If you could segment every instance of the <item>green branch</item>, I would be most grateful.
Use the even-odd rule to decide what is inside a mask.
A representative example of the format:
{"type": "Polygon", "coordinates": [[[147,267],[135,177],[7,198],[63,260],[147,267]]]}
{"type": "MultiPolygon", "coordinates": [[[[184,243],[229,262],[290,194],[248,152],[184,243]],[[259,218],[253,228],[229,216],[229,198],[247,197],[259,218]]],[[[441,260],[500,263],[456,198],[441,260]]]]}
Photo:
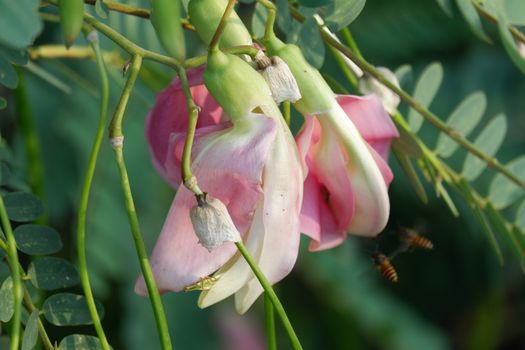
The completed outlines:
{"type": "Polygon", "coordinates": [[[237,0],[229,0],[222,17],[216,30],[210,42],[209,47],[209,51],[211,52],[218,49],[221,35],[227,24],[227,21],[230,15],[233,10],[234,5],[236,4],[237,0]]]}
{"type": "Polygon", "coordinates": [[[187,132],[184,145],[182,157],[182,165],[181,167],[183,184],[192,192],[196,195],[201,195],[203,194],[198,185],[197,180],[194,176],[191,169],[191,154],[199,113],[199,108],[195,103],[192,97],[187,78],[186,73],[184,68],[180,67],[178,73],[185,96],[188,113],[188,123],[187,132]]]}
{"type": "Polygon", "coordinates": [[[246,261],[259,281],[267,296],[271,302],[276,312],[280,317],[286,332],[292,344],[293,350],[298,350],[302,349],[300,342],[293,328],[279,299],[275,293],[269,282],[253,259],[242,241],[235,243],[239,251],[246,261]]]}
{"type": "Polygon", "coordinates": [[[132,90],[142,65],[142,55],[133,56],[129,70],[129,76],[124,87],[119,101],[109,128],[109,136],[115,153],[115,157],[119,171],[126,209],[133,238],[140,265],[154,314],[160,339],[161,345],[163,350],[171,350],[172,346],[165,314],[159,292],[144,244],[136,211],[123,154],[123,144],[122,123],[126,107],[132,90]]]}
{"type": "Polygon", "coordinates": [[[265,291],[264,296],[265,322],[265,329],[267,344],[267,350],[276,350],[277,346],[275,328],[274,308],[271,299],[265,291]]]}
{"type": "Polygon", "coordinates": [[[109,350],[110,346],[108,342],[99,317],[89,279],[86,251],[86,220],[89,196],[99,153],[104,133],[104,129],[106,124],[109,94],[109,86],[107,74],[99,44],[97,32],[93,30],[86,35],[89,42],[95,55],[100,78],[100,93],[101,95],[98,127],[90,155],[82,191],[78,213],[77,236],[77,248],[79,272],[81,282],[86,299],[87,305],[98,337],[104,350],[109,350]]]}
{"type": "Polygon", "coordinates": [[[18,350],[20,341],[21,325],[21,311],[23,295],[23,288],[19,263],[15,239],[14,236],[4,203],[2,194],[0,197],[0,217],[6,239],[7,256],[11,267],[11,273],[13,284],[13,292],[14,312],[12,318],[12,324],[10,338],[10,350],[18,350]]]}
{"type": "Polygon", "coordinates": [[[480,150],[473,144],[454,129],[449,126],[433,113],[417,102],[415,99],[402,89],[398,87],[387,79],[373,66],[353,52],[349,48],[338,42],[325,32],[321,31],[324,41],[334,47],[351,60],[364,71],[372,76],[396,94],[406,103],[412,108],[418,112],[431,124],[447,135],[462,147],[480,159],[487,163],[487,167],[492,167],[495,171],[499,172],[523,189],[525,189],[525,182],[520,179],[499,163],[497,159],[486,154],[480,150]]]}

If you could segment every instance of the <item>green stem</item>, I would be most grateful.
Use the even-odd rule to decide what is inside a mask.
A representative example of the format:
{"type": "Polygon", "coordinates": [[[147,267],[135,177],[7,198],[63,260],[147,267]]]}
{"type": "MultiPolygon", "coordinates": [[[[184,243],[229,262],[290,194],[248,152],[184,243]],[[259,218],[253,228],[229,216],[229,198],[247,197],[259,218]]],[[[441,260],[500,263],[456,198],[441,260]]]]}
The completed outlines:
{"type": "Polygon", "coordinates": [[[230,15],[233,10],[235,4],[236,4],[237,0],[229,0],[222,17],[209,45],[209,50],[210,52],[214,51],[218,49],[221,35],[227,24],[227,21],[230,15]]]}
{"type": "Polygon", "coordinates": [[[356,90],[359,84],[358,79],[354,74],[347,64],[344,60],[344,58],[340,55],[339,51],[335,49],[331,46],[328,46],[329,49],[337,63],[340,68],[347,79],[356,90]]]}
{"type": "Polygon", "coordinates": [[[24,73],[21,69],[17,69],[19,80],[18,86],[15,91],[15,104],[23,138],[27,157],[28,171],[28,181],[33,193],[42,199],[44,198],[44,169],[41,154],[40,145],[31,110],[31,105],[28,99],[26,88],[24,73]]]}
{"type": "Polygon", "coordinates": [[[140,265],[154,314],[161,343],[162,350],[167,350],[172,349],[170,336],[166,318],[159,292],[143,241],[139,223],[134,203],[131,189],[123,154],[123,145],[122,122],[126,107],[132,90],[139,73],[142,62],[142,57],[138,55],[133,56],[129,70],[129,77],[124,87],[114,115],[110,125],[109,134],[113,147],[120,176],[121,184],[124,196],[125,205],[134,242],[140,265]]]}
{"type": "Polygon", "coordinates": [[[23,293],[21,274],[17,252],[16,243],[12,229],[3,200],[3,196],[0,194],[0,218],[2,222],[3,230],[6,237],[7,249],[7,256],[9,260],[11,268],[11,273],[13,284],[14,311],[12,319],[12,325],[10,337],[10,350],[19,350],[21,327],[21,312],[23,293]]]}
{"type": "Polygon", "coordinates": [[[267,0],[257,0],[257,2],[264,6],[266,8],[267,12],[267,17],[265,27],[264,40],[268,40],[275,36],[274,31],[274,25],[276,17],[276,11],[277,11],[276,7],[271,1],[267,0]]]}
{"type": "Polygon", "coordinates": [[[356,53],[359,57],[363,58],[363,56],[356,43],[354,38],[350,31],[347,27],[346,27],[341,30],[341,32],[346,43],[352,51],[356,53]]]}
{"type": "MultiPolygon", "coordinates": [[[[478,13],[483,17],[489,21],[497,25],[499,25],[497,17],[494,16],[489,12],[477,1],[473,0],[472,2],[478,13]]],[[[516,40],[524,44],[525,44],[525,34],[524,34],[518,29],[514,26],[509,26],[509,29],[515,40],[516,40]]]]}
{"type": "Polygon", "coordinates": [[[242,255],[252,270],[256,277],[259,281],[265,292],[273,305],[275,311],[280,318],[292,344],[292,349],[297,350],[302,349],[300,342],[293,328],[279,299],[275,293],[269,282],[264,275],[256,263],[253,259],[245,246],[242,241],[235,243],[239,251],[242,255]]]}
{"type": "Polygon", "coordinates": [[[353,52],[349,48],[338,42],[329,35],[321,31],[322,36],[327,43],[335,48],[349,58],[364,71],[368,73],[396,94],[406,103],[412,108],[418,112],[431,124],[447,135],[465,149],[480,159],[487,163],[487,167],[491,167],[505,176],[520,187],[525,189],[525,182],[520,179],[499,163],[497,159],[486,154],[479,149],[454,129],[442,121],[433,113],[420,104],[404,90],[398,87],[387,79],[373,66],[353,52]]]}
{"type": "Polygon", "coordinates": [[[265,320],[265,328],[267,343],[267,350],[276,350],[277,346],[275,328],[274,308],[271,299],[265,291],[264,296],[265,320]]]}
{"type": "Polygon", "coordinates": [[[188,113],[188,124],[186,137],[183,150],[181,172],[182,170],[182,179],[185,186],[196,195],[202,195],[202,192],[198,186],[197,181],[192,172],[191,167],[191,153],[198,119],[199,109],[192,97],[187,78],[185,69],[179,66],[178,73],[185,96],[188,113]]]}
{"type": "MultiPolygon", "coordinates": [[[[92,147],[87,170],[82,190],[78,215],[77,238],[77,249],[79,273],[88,308],[92,318],[94,327],[104,350],[109,350],[110,346],[108,342],[98,314],[90,283],[87,264],[86,247],[86,220],[89,196],[94,175],[97,161],[104,133],[104,129],[106,124],[109,94],[109,86],[107,74],[99,44],[98,38],[90,42],[92,48],[95,54],[98,69],[100,78],[100,91],[101,97],[99,113],[99,122],[94,142],[92,147]]],[[[88,35],[94,35],[95,31],[91,31],[88,35]]]]}

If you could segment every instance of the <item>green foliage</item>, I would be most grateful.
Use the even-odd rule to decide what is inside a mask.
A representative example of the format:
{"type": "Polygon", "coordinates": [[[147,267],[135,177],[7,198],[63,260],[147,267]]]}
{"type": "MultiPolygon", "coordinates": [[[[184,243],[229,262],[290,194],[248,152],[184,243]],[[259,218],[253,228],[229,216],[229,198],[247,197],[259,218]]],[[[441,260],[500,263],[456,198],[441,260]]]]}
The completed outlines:
{"type": "MultiPolygon", "coordinates": [[[[507,129],[507,123],[505,115],[500,114],[493,118],[477,137],[474,142],[474,146],[489,156],[494,156],[500,147],[505,137],[507,129]]],[[[466,157],[462,172],[467,180],[472,181],[476,179],[486,168],[486,163],[482,160],[470,153],[466,157]]]]}
{"type": "Polygon", "coordinates": [[[522,230],[525,231],[525,201],[523,201],[519,207],[516,213],[515,221],[515,225],[522,230]]]}
{"type": "MultiPolygon", "coordinates": [[[[451,114],[447,121],[447,125],[454,129],[457,132],[466,137],[474,129],[481,119],[485,111],[487,105],[485,94],[480,91],[471,94],[464,99],[455,109],[451,114]]],[[[451,156],[459,147],[459,145],[444,133],[440,133],[435,151],[442,157],[446,158],[451,156]]]]}
{"type": "Polygon", "coordinates": [[[63,259],[54,257],[43,257],[35,260],[29,265],[28,272],[28,276],[35,287],[44,290],[52,290],[70,287],[79,283],[78,271],[74,265],[63,259]]]}
{"type": "MultiPolygon", "coordinates": [[[[493,205],[498,209],[503,209],[515,202],[524,196],[523,191],[513,182],[501,174],[497,174],[491,183],[489,193],[489,198],[493,205]]],[[[511,173],[515,174],[520,178],[525,181],[525,156],[521,156],[509,162],[506,166],[511,173]]]]}
{"type": "Polygon", "coordinates": [[[42,22],[38,14],[39,0],[19,0],[15,1],[9,0],[0,0],[0,7],[3,11],[0,11],[0,46],[5,46],[14,49],[23,49],[32,44],[35,38],[42,29],[42,22]]]}
{"type": "Polygon", "coordinates": [[[18,82],[18,78],[17,74],[15,70],[9,62],[4,57],[0,55],[0,83],[8,88],[13,89],[17,86],[18,82]]]}
{"type": "Polygon", "coordinates": [[[318,26],[316,21],[312,18],[308,18],[303,24],[300,30],[297,42],[297,45],[302,48],[303,53],[307,61],[313,66],[319,69],[323,65],[325,54],[325,49],[323,41],[319,32],[318,26]]]}
{"type": "MultiPolygon", "coordinates": [[[[436,94],[440,86],[443,79],[443,69],[440,63],[435,63],[429,64],[421,74],[416,84],[413,94],[414,99],[419,102],[422,106],[427,107],[430,105],[436,94]]],[[[410,127],[414,133],[417,133],[423,124],[423,117],[415,110],[411,109],[408,115],[408,120],[410,127]]]]}
{"type": "Polygon", "coordinates": [[[33,194],[25,192],[13,192],[5,195],[4,200],[8,216],[11,220],[19,222],[27,222],[36,220],[42,214],[44,210],[42,202],[35,196],[33,194]]]}
{"type": "Polygon", "coordinates": [[[455,0],[461,13],[468,24],[473,33],[481,39],[488,43],[492,42],[490,38],[486,35],[483,29],[480,17],[477,12],[471,0],[455,0]]]}
{"type": "Polygon", "coordinates": [[[251,21],[251,33],[256,37],[261,37],[264,35],[267,16],[268,11],[261,3],[257,3],[255,6],[251,21]]]}
{"type": "Polygon", "coordinates": [[[12,277],[8,277],[8,278],[4,280],[0,288],[0,322],[8,322],[12,318],[14,311],[14,305],[13,284],[12,277]]]}
{"type": "Polygon", "coordinates": [[[14,232],[15,237],[18,249],[24,253],[30,255],[44,255],[56,253],[62,248],[62,244],[59,233],[51,227],[41,225],[31,224],[25,224],[17,227],[14,232]]]}
{"type": "Polygon", "coordinates": [[[512,25],[525,26],[525,3],[521,0],[505,0],[504,3],[508,21],[508,23],[512,25]]]}
{"type": "Polygon", "coordinates": [[[95,11],[98,16],[103,19],[107,19],[108,17],[109,10],[104,0],[97,0],[95,4],[95,11]]]}
{"type": "Polygon", "coordinates": [[[58,347],[58,350],[76,350],[80,349],[85,350],[98,350],[103,349],[98,338],[92,336],[76,334],[72,334],[74,335],[69,335],[62,339],[58,347]]]}
{"type": "Polygon", "coordinates": [[[328,26],[335,31],[338,31],[346,27],[354,21],[359,15],[363,9],[366,3],[366,0],[334,0],[330,5],[326,7],[326,10],[324,18],[328,26]]]}
{"type": "MultiPolygon", "coordinates": [[[[7,101],[2,97],[0,97],[0,110],[5,109],[5,108],[7,105],[7,101]]],[[[2,184],[0,181],[0,185],[2,184]]],[[[1,182],[1,178],[0,180],[1,182]]]]}
{"type": "Polygon", "coordinates": [[[400,165],[408,179],[411,185],[415,192],[423,203],[428,203],[428,198],[425,190],[418,176],[410,159],[408,155],[399,148],[398,144],[394,144],[392,149],[400,165]]]}
{"type": "Polygon", "coordinates": [[[38,330],[39,310],[35,309],[30,315],[27,321],[23,337],[22,344],[22,350],[33,350],[36,345],[38,337],[38,330]]]}
{"type": "MultiPolygon", "coordinates": [[[[92,324],[91,316],[90,316],[86,301],[83,296],[70,293],[59,293],[53,295],[46,299],[42,307],[43,314],[47,321],[56,326],[66,326],[87,325],[92,324]]],[[[103,318],[103,308],[101,304],[97,302],[96,307],[101,318],[103,318]]]]}
{"type": "Polygon", "coordinates": [[[316,8],[323,6],[328,5],[334,1],[335,0],[298,0],[298,3],[303,6],[307,7],[316,8]]]}

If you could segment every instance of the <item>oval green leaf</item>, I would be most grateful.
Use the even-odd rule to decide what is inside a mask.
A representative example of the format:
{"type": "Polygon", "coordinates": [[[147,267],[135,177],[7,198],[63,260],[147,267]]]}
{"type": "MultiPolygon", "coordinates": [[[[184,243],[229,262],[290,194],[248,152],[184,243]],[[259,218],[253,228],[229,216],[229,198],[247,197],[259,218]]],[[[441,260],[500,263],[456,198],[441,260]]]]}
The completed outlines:
{"type": "Polygon", "coordinates": [[[492,43],[491,39],[486,35],[483,29],[480,17],[471,0],[456,0],[459,9],[462,15],[466,21],[473,33],[481,39],[488,43],[492,43]]]}
{"type": "Polygon", "coordinates": [[[0,96],[0,110],[5,109],[5,108],[7,105],[7,101],[5,100],[6,99],[0,96]]]}
{"type": "Polygon", "coordinates": [[[325,54],[325,48],[320,33],[318,29],[317,22],[312,18],[308,18],[301,27],[298,38],[297,45],[302,48],[304,56],[309,63],[314,67],[319,69],[323,65],[325,54]]]}
{"type": "MultiPolygon", "coordinates": [[[[413,96],[413,97],[418,103],[426,108],[430,105],[436,94],[442,82],[443,76],[443,69],[441,63],[436,62],[427,66],[417,81],[413,96]]],[[[408,121],[411,128],[414,133],[417,133],[421,127],[423,122],[423,117],[418,112],[411,108],[408,115],[408,121]]]]}
{"type": "Polygon", "coordinates": [[[78,349],[87,350],[98,350],[102,349],[100,342],[96,337],[92,336],[76,334],[72,334],[67,336],[63,338],[59,345],[58,350],[80,350],[78,349]]]}
{"type": "Polygon", "coordinates": [[[14,302],[13,287],[13,283],[11,277],[5,279],[0,288],[0,321],[5,323],[9,321],[13,315],[14,311],[14,302]]]}
{"type": "Polygon", "coordinates": [[[28,269],[28,276],[35,287],[44,290],[52,290],[70,287],[79,283],[79,277],[78,272],[75,266],[69,262],[63,259],[55,257],[42,257],[31,262],[28,269]]]}
{"type": "Polygon", "coordinates": [[[56,253],[62,248],[62,244],[60,236],[57,231],[50,227],[33,224],[25,224],[17,227],[14,232],[16,242],[19,250],[24,253],[30,255],[44,255],[56,253]]]}
{"type": "Polygon", "coordinates": [[[15,70],[12,66],[10,62],[7,61],[4,57],[0,55],[0,83],[8,88],[13,89],[18,85],[18,76],[15,70]]]}
{"type": "MultiPolygon", "coordinates": [[[[525,195],[525,192],[520,187],[503,175],[498,173],[490,185],[489,198],[496,209],[503,209],[525,195]]],[[[506,167],[510,172],[514,174],[519,178],[525,181],[525,156],[521,156],[508,163],[506,167]]]]}
{"type": "Polygon", "coordinates": [[[30,193],[24,192],[13,192],[5,195],[4,200],[8,216],[11,220],[19,222],[25,222],[32,221],[38,218],[43,213],[44,209],[41,201],[37,197],[30,193]]]}
{"type": "MultiPolygon", "coordinates": [[[[58,326],[66,326],[87,325],[92,324],[92,322],[85,298],[83,296],[70,293],[58,293],[48,298],[44,303],[42,308],[44,316],[49,323],[58,326]]],[[[97,311],[101,318],[103,317],[103,308],[101,304],[97,302],[96,305],[97,311]]]]}
{"type": "Polygon", "coordinates": [[[3,56],[10,62],[17,65],[24,65],[28,63],[28,55],[26,50],[12,50],[4,47],[0,47],[0,56],[3,56]]]}
{"type": "MultiPolygon", "coordinates": [[[[507,122],[506,118],[503,114],[499,114],[488,123],[474,142],[474,146],[489,156],[494,156],[500,147],[504,139],[507,128],[507,122]]],[[[487,166],[487,164],[482,160],[470,153],[469,153],[466,158],[462,171],[465,178],[469,181],[473,181],[484,171],[487,166]]]]}
{"type": "Polygon", "coordinates": [[[362,11],[366,3],[366,0],[334,0],[326,9],[325,21],[329,27],[335,31],[338,31],[346,27],[354,21],[359,15],[362,11]]]}
{"type": "MultiPolygon", "coordinates": [[[[470,133],[480,121],[485,111],[487,103],[485,95],[483,92],[479,91],[471,94],[460,103],[451,114],[447,121],[447,125],[451,127],[463,136],[467,137],[470,133]]],[[[443,157],[449,157],[456,151],[459,145],[444,133],[440,133],[437,144],[436,151],[443,157]]]]}
{"type": "Polygon", "coordinates": [[[26,47],[33,43],[35,38],[42,28],[42,22],[38,11],[40,4],[40,0],[0,0],[0,32],[0,43],[12,48],[21,49],[26,47]]]}
{"type": "Polygon", "coordinates": [[[395,70],[396,79],[397,78],[401,87],[406,90],[408,85],[411,85],[413,73],[411,65],[405,64],[400,66],[395,70]]]}
{"type": "Polygon", "coordinates": [[[22,350],[32,350],[35,346],[37,342],[38,336],[38,328],[39,310],[35,309],[30,315],[26,325],[22,341],[22,350]]]}

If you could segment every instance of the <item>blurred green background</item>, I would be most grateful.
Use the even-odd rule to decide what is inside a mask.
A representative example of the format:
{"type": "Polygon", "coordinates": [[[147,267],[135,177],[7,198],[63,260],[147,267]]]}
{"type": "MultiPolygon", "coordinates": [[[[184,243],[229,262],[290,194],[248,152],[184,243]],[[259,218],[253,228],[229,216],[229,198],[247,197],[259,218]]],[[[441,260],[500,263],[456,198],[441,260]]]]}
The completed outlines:
{"type": "MultiPolygon", "coordinates": [[[[506,253],[506,265],[500,266],[478,224],[465,209],[460,198],[453,196],[463,216],[454,218],[441,200],[435,198],[432,187],[427,189],[431,199],[428,205],[420,203],[393,157],[390,162],[396,176],[390,190],[392,207],[390,224],[377,243],[351,237],[341,246],[326,252],[309,253],[304,242],[296,267],[289,277],[276,286],[305,349],[525,349],[525,279],[519,263],[506,253]],[[434,241],[434,250],[402,254],[393,261],[399,275],[399,283],[393,284],[381,279],[369,257],[377,244],[387,251],[393,249],[397,224],[416,228],[434,241]]],[[[509,132],[499,157],[504,163],[525,150],[525,80],[497,42],[492,47],[473,36],[456,9],[452,18],[445,15],[433,0],[369,0],[363,12],[350,28],[365,57],[374,64],[394,69],[405,63],[413,65],[414,77],[429,63],[439,60],[444,66],[445,78],[431,109],[444,119],[468,93],[481,89],[488,95],[488,110],[480,127],[498,112],[508,115],[509,132]]],[[[45,169],[45,205],[49,224],[60,231],[65,245],[60,255],[75,262],[74,231],[80,190],[98,117],[98,78],[94,61],[61,60],[35,62],[71,88],[68,94],[31,73],[24,71],[31,110],[38,129],[45,169]]],[[[88,214],[88,258],[95,295],[105,306],[104,326],[114,349],[157,349],[159,345],[149,300],[133,294],[133,284],[140,270],[130,235],[111,147],[106,141],[101,151],[88,214]]],[[[125,122],[125,154],[143,233],[148,249],[152,248],[174,194],[154,171],[143,135],[144,119],[155,101],[155,94],[168,84],[175,72],[147,62],[128,106],[125,122]]],[[[163,295],[175,347],[179,349],[233,349],[221,324],[230,324],[236,330],[232,299],[201,311],[196,305],[198,292],[163,295]]],[[[11,172],[26,178],[27,164],[14,104],[8,94],[9,107],[0,113],[1,133],[12,149],[18,166],[11,172]]],[[[160,51],[149,22],[112,13],[107,21],[110,25],[147,48],[160,51]]],[[[263,341],[263,306],[260,299],[243,319],[256,330],[254,337],[263,341]]],[[[120,70],[120,64],[110,64],[111,105],[113,109],[125,80],[120,70]]],[[[35,44],[61,42],[58,25],[46,24],[45,30],[35,44]]],[[[336,77],[342,77],[328,51],[322,71],[336,77]]],[[[438,133],[427,124],[420,134],[427,144],[434,145],[438,133]]],[[[73,331],[48,325],[51,337],[57,340],[73,331]]],[[[187,33],[190,53],[202,52],[195,34],[187,33]]],[[[242,3],[240,10],[249,24],[253,4],[242,3]]],[[[102,46],[125,59],[126,55],[105,39],[102,46]]],[[[277,320],[279,341],[284,350],[290,346],[277,320]]],[[[475,184],[485,194],[490,176],[483,176],[475,184]]],[[[451,165],[458,166],[465,159],[463,153],[452,158],[451,165]]],[[[79,327],[76,332],[94,334],[92,327],[79,327]]],[[[129,0],[129,4],[145,5],[145,2],[129,0]]],[[[495,28],[487,25],[487,32],[494,34],[495,28]]],[[[71,290],[81,293],[79,286],[71,290]]]]}

